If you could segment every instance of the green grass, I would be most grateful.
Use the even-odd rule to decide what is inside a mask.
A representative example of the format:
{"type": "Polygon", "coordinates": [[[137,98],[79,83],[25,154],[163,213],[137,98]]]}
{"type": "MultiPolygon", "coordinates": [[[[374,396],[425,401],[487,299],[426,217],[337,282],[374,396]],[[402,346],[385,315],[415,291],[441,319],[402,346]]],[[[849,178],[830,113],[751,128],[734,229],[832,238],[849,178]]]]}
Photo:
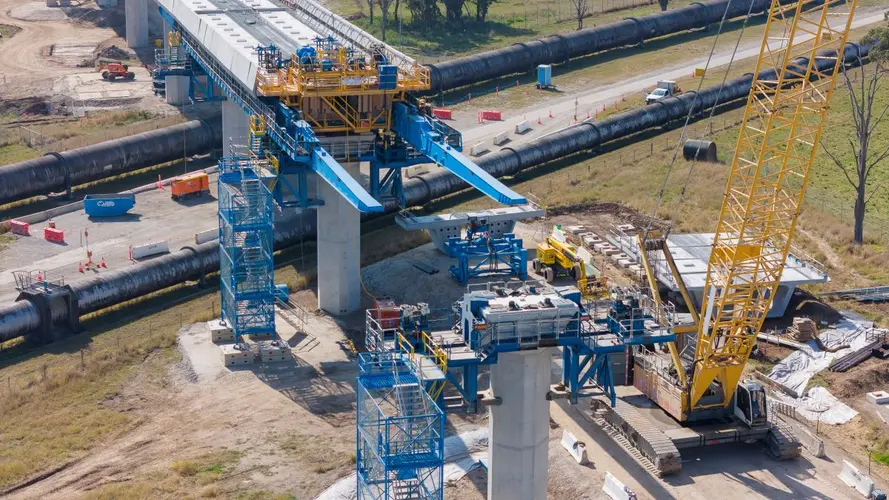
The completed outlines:
{"type": "Polygon", "coordinates": [[[4,41],[9,39],[20,31],[22,31],[20,27],[14,25],[4,24],[0,24],[0,44],[4,41]]]}
{"type": "Polygon", "coordinates": [[[6,145],[0,146],[0,166],[11,164],[35,158],[41,155],[39,152],[30,148],[23,144],[18,142],[14,142],[6,145]]]}
{"type": "MultiPolygon", "coordinates": [[[[391,2],[387,26],[387,42],[418,58],[423,62],[449,59],[458,56],[502,47],[517,42],[573,31],[577,26],[570,0],[551,0],[540,2],[533,2],[526,0],[501,0],[490,5],[486,22],[478,24],[475,20],[475,5],[467,1],[464,9],[464,21],[457,25],[448,25],[443,17],[437,25],[430,28],[413,20],[404,0],[398,13],[401,18],[401,32],[399,35],[399,25],[394,19],[394,2],[391,2]]],[[[645,0],[589,0],[590,11],[584,21],[584,27],[606,24],[631,16],[642,16],[661,11],[656,3],[649,3],[645,0]]],[[[360,27],[380,38],[382,33],[380,10],[378,6],[374,8],[374,23],[370,23],[367,2],[363,0],[328,0],[327,6],[360,27]]],[[[691,0],[673,0],[670,7],[675,8],[691,4],[691,0]]],[[[439,4],[443,16],[445,11],[444,6],[439,4]]]]}

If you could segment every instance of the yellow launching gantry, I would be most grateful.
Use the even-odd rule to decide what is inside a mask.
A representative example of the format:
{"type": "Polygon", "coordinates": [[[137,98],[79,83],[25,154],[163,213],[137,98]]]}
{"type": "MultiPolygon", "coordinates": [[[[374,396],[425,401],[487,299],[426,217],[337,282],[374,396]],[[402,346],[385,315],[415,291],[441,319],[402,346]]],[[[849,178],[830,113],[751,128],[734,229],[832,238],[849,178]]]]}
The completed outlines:
{"type": "Polygon", "coordinates": [[[257,95],[279,98],[288,107],[300,109],[304,120],[318,133],[364,133],[390,129],[392,103],[405,100],[407,93],[428,90],[431,86],[429,69],[420,65],[404,68],[388,63],[390,59],[384,47],[376,47],[367,54],[341,45],[331,38],[317,38],[314,46],[302,47],[287,60],[282,59],[280,50],[273,46],[258,48],[259,64],[256,80],[257,95]]]}

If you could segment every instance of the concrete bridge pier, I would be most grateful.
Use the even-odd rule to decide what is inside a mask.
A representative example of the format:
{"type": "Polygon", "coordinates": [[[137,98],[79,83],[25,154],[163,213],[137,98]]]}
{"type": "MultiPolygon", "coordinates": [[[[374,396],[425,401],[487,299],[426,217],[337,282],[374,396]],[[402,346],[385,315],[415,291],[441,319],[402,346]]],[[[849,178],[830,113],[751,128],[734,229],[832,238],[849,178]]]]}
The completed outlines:
{"type": "Polygon", "coordinates": [[[488,477],[488,500],[546,500],[549,438],[549,403],[546,398],[550,389],[552,356],[552,348],[498,354],[498,361],[490,367],[490,385],[493,396],[500,402],[490,408],[489,433],[490,467],[488,477]]]}
{"type": "Polygon", "coordinates": [[[126,0],[125,7],[126,35],[127,46],[134,49],[147,47],[149,35],[148,0],[126,0]]]}

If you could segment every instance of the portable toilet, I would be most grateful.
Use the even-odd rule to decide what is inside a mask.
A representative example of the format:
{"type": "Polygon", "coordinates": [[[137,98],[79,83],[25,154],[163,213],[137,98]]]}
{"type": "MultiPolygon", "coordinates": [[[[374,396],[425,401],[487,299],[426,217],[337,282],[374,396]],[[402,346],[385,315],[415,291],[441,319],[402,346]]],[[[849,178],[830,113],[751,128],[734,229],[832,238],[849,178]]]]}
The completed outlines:
{"type": "Polygon", "coordinates": [[[552,87],[552,66],[548,64],[544,65],[542,64],[537,67],[537,88],[548,88],[552,87]]]}

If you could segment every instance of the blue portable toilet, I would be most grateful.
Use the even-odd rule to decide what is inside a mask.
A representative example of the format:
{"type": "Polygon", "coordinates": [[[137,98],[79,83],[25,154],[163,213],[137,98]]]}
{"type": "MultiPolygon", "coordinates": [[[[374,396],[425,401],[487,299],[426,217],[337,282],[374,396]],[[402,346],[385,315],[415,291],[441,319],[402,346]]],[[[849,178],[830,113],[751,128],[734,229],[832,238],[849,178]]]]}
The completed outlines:
{"type": "Polygon", "coordinates": [[[537,88],[552,88],[552,66],[548,64],[544,65],[539,65],[537,68],[537,88]]]}

